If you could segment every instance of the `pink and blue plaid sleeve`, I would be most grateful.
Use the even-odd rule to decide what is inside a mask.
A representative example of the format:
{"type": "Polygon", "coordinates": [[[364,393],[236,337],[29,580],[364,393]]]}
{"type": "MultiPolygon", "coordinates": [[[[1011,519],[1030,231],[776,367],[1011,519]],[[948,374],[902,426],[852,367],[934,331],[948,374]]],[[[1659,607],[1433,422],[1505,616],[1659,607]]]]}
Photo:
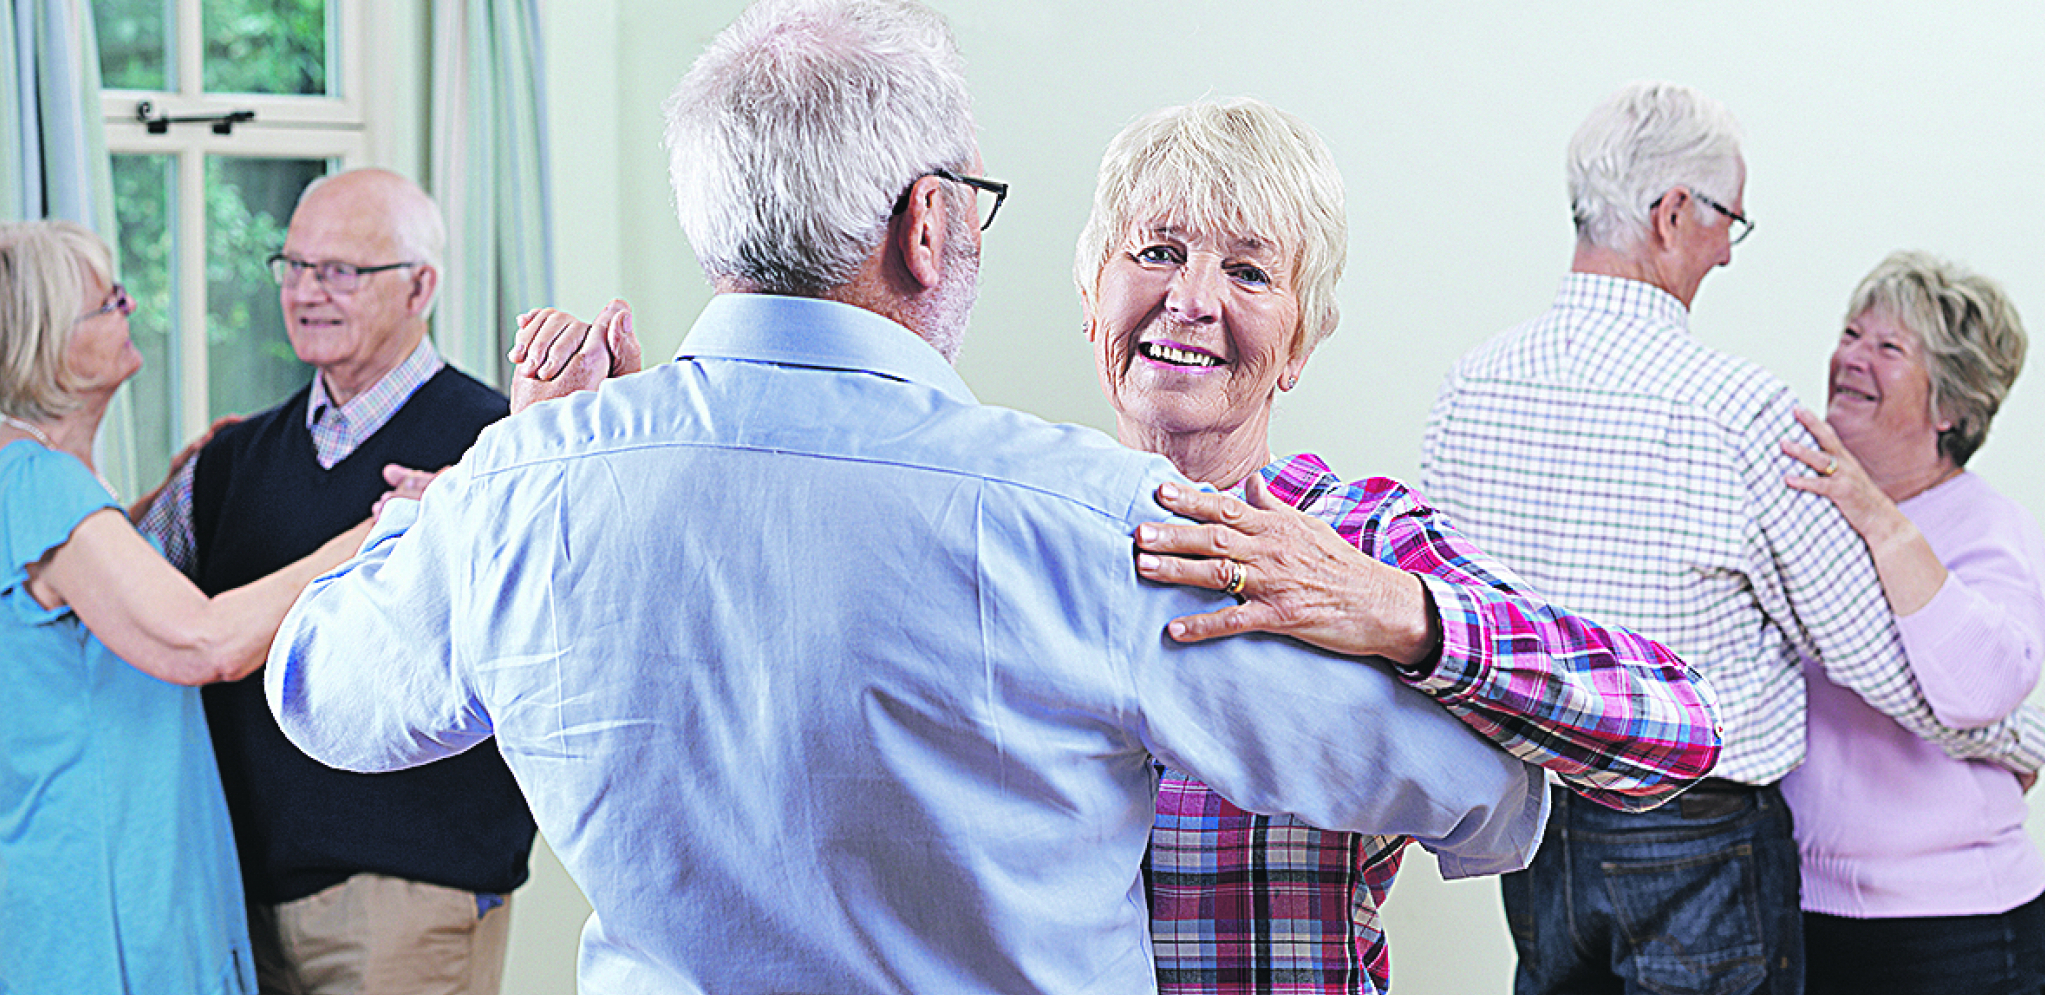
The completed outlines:
{"type": "Polygon", "coordinates": [[[1708,773],[1716,762],[1722,737],[1709,687],[1666,646],[1621,628],[1605,626],[1540,600],[1402,485],[1385,477],[1345,484],[1331,474],[1311,474],[1317,459],[1291,460],[1272,482],[1272,493],[1327,522],[1368,556],[1417,575],[1438,607],[1443,643],[1437,660],[1400,676],[1518,759],[1545,767],[1582,796],[1615,809],[1635,811],[1653,808],[1708,773]]]}

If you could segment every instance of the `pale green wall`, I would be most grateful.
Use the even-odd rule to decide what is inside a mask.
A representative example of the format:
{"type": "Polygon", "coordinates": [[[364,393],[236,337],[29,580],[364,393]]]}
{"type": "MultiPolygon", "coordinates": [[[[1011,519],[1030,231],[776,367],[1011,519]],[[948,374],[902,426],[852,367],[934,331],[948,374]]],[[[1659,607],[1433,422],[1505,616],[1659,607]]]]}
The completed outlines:
{"type": "MultiPolygon", "coordinates": [[[[2045,328],[2045,272],[2031,232],[2045,217],[2045,9],[2028,2],[1807,4],[1465,1],[1458,3],[937,0],[955,24],[976,96],[986,170],[1015,188],[985,244],[983,296],[959,366],[981,399],[1106,428],[1068,271],[1101,146],[1130,118],[1163,104],[1248,93],[1302,115],[1327,138],[1349,183],[1352,250],[1342,298],[1346,319],[1278,409],[1274,448],[1321,451],[1344,474],[1413,476],[1424,415],[1439,379],[1462,351],[1546,305],[1571,250],[1561,162],[1566,139],[1594,102],[1629,79],[1660,76],[1694,84],[1727,102],[1749,130],[1747,209],[1759,229],[1700,293],[1692,327],[1706,343],[1755,359],[1814,401],[1847,291],[1890,248],[1918,247],[1953,255],[2005,281],[2017,301],[2045,328]]],[[[729,0],[544,0],[562,305],[588,315],[615,293],[634,301],[649,357],[671,354],[707,294],[671,213],[659,137],[660,101],[704,44],[741,6],[729,0]]],[[[1509,991],[1511,956],[1492,881],[1440,885],[1425,857],[1414,857],[1387,910],[1400,995],[1509,991]]],[[[518,899],[510,995],[571,991],[573,939],[587,908],[550,862],[518,899]]],[[[2045,386],[2021,381],[1973,467],[2032,509],[2045,509],[2045,386]]]]}

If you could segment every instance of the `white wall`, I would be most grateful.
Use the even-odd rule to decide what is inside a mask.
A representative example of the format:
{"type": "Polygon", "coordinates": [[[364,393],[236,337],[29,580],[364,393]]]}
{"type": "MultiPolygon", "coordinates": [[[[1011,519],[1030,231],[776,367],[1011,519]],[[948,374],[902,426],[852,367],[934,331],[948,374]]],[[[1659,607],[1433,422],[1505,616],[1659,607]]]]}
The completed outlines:
{"type": "MultiPolygon", "coordinates": [[[[1824,363],[1851,285],[1889,249],[1914,246],[1954,256],[1999,279],[2045,329],[2045,271],[2029,233],[2045,218],[2045,9],[2029,2],[1794,4],[1666,2],[1307,2],[935,0],[954,22],[973,82],[987,173],[1015,186],[985,244],[983,296],[959,367],[983,400],[1107,428],[1068,272],[1101,147],[1120,126],[1149,108],[1211,96],[1256,95],[1303,116],[1327,138],[1349,182],[1352,250],[1342,296],[1345,320],[1279,408],[1273,448],[1318,451],[1347,475],[1414,475],[1420,431],[1436,384],[1456,357],[1491,333],[1542,310],[1567,264],[1571,242],[1561,161],[1567,138],[1593,103],[1630,78],[1665,77],[1696,85],[1727,102],[1748,128],[1746,205],[1758,230],[1701,289],[1692,328],[1704,342],[1755,359],[1819,402],[1824,363]]],[[[615,293],[634,301],[649,357],[670,354],[708,294],[671,214],[659,137],[659,102],[706,42],[742,6],[732,0],[544,0],[563,306],[588,315],[615,293]]],[[[1405,995],[1509,991],[1512,956],[1492,881],[1439,884],[1427,859],[1415,857],[1388,907],[1397,990],[1405,995]]],[[[509,993],[568,992],[574,936],[587,907],[551,866],[520,896],[509,993]]],[[[1974,468],[2033,510],[2045,509],[2045,386],[2020,381],[1974,468]]]]}

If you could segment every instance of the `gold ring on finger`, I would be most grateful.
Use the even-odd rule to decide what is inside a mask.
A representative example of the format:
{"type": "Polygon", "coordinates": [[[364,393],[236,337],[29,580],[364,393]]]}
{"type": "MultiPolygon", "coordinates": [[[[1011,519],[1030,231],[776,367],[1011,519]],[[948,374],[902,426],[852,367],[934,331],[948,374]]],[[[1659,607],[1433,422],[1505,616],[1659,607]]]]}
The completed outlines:
{"type": "Polygon", "coordinates": [[[1247,577],[1247,570],[1244,564],[1239,561],[1229,560],[1231,571],[1228,581],[1221,590],[1225,593],[1234,596],[1240,596],[1246,583],[1247,577]]]}

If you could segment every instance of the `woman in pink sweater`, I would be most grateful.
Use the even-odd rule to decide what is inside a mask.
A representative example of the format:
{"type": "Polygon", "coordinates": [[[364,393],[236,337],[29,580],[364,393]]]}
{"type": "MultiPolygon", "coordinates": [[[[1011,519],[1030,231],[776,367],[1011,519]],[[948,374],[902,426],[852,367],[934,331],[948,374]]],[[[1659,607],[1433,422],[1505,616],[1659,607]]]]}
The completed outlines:
{"type": "MultiPolygon", "coordinates": [[[[1959,729],[1988,725],[2018,710],[2036,683],[2045,646],[2045,540],[2030,513],[1964,470],[2022,365],[2027,340],[2016,311],[1996,283],[1922,253],[1899,252],[1887,258],[1855,289],[1830,366],[1826,417],[1798,412],[1822,449],[1785,441],[1784,450],[1816,471],[1787,483],[1832,499],[1869,545],[1923,697],[1943,723],[1959,729]]],[[[2025,792],[2036,775],[1951,757],[1833,684],[1808,661],[1809,759],[1781,785],[1795,817],[1802,863],[1809,993],[1880,991],[1993,993],[2045,991],[2045,860],[2024,831],[2025,792]]]]}

